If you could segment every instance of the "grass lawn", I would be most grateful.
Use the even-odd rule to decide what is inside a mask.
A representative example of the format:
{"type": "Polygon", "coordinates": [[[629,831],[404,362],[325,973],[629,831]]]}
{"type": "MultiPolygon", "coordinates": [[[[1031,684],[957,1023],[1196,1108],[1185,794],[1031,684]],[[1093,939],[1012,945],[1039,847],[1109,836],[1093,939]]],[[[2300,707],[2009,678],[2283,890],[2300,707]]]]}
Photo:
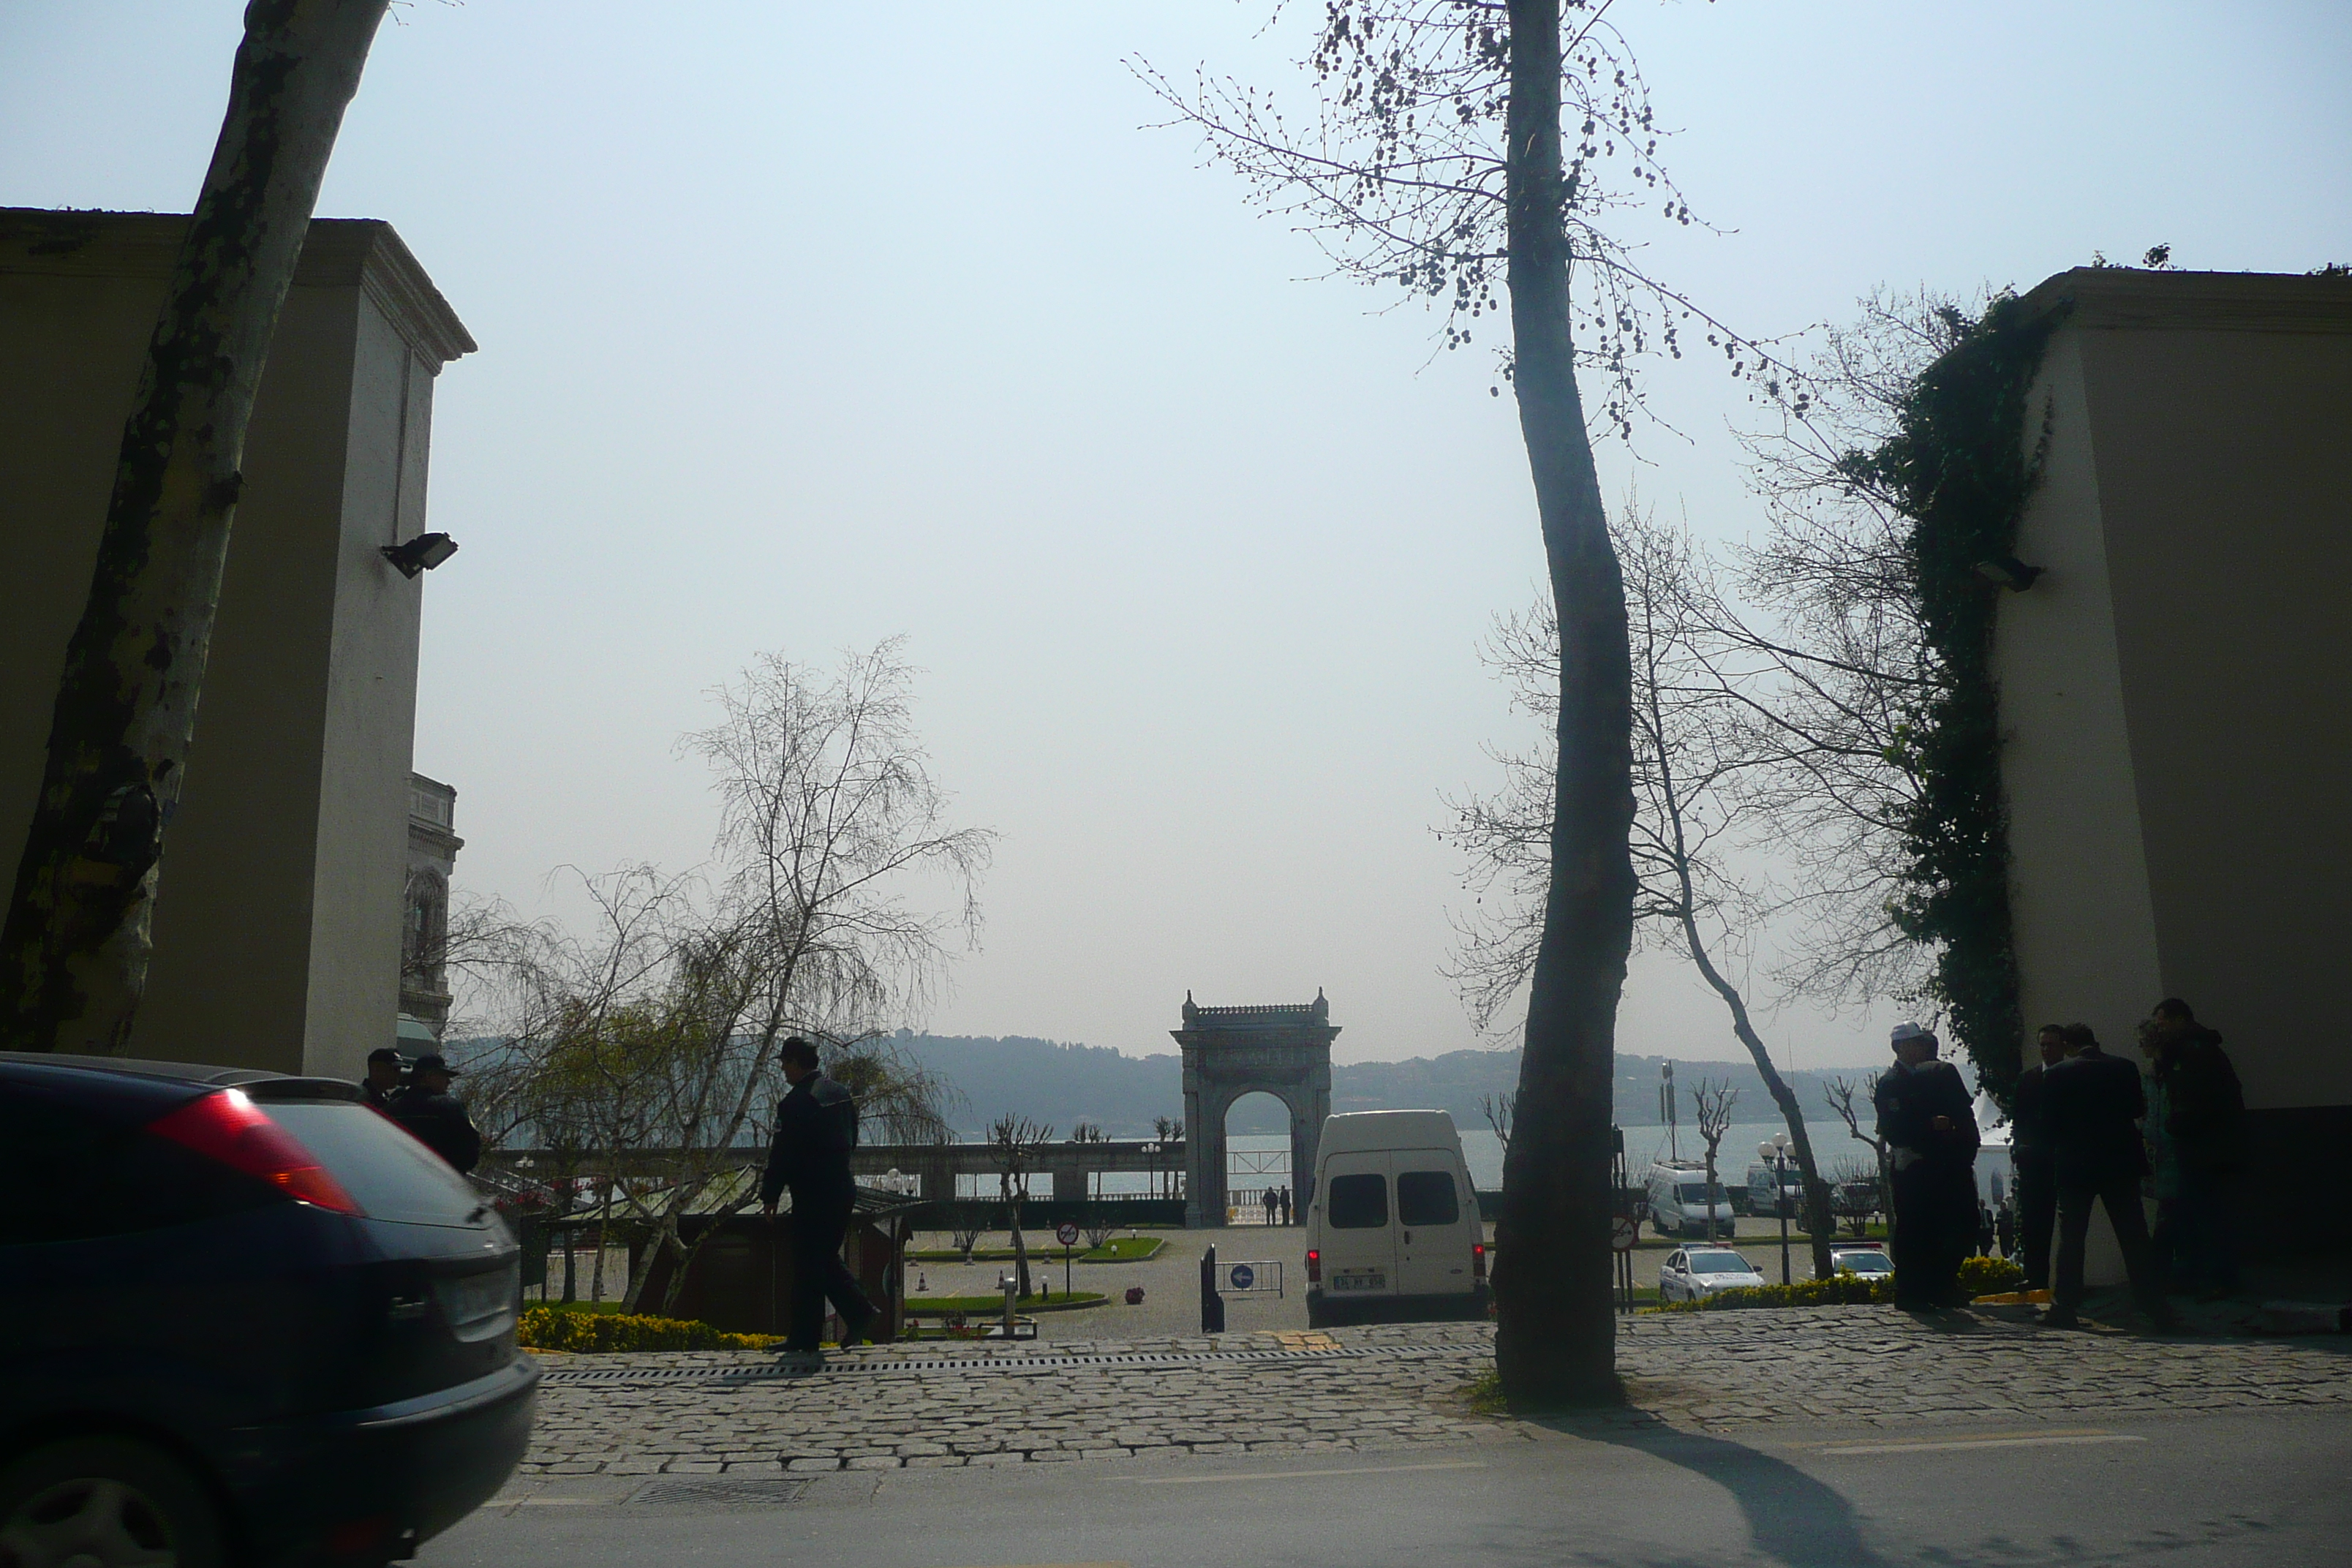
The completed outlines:
{"type": "MultiPolygon", "coordinates": [[[[971,1318],[1001,1317],[1003,1305],[1002,1294],[956,1297],[910,1297],[904,1302],[904,1310],[910,1314],[937,1317],[960,1313],[971,1318]]],[[[1109,1299],[1101,1292],[1055,1291],[1017,1300],[1015,1312],[1084,1307],[1099,1304],[1109,1299]]]]}

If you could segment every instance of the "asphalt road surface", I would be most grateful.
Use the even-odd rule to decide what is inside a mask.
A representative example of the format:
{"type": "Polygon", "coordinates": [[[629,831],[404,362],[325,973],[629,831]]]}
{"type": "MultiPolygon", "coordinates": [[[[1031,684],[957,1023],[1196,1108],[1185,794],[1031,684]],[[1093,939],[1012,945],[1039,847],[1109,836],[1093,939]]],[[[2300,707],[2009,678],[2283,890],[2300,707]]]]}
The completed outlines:
{"type": "Polygon", "coordinates": [[[561,1568],[839,1564],[875,1568],[1128,1564],[1134,1568],[1255,1568],[1262,1564],[1434,1568],[1442,1564],[1803,1565],[1833,1568],[2025,1568],[2034,1565],[2295,1565],[2352,1563],[2352,1418],[2324,1410],[1901,1430],[1769,1426],[1728,1437],[1679,1430],[1636,1416],[1554,1423],[1539,1441],[1402,1452],[1197,1457],[1150,1461],[791,1476],[558,1477],[520,1483],[422,1552],[428,1568],[561,1568]]]}

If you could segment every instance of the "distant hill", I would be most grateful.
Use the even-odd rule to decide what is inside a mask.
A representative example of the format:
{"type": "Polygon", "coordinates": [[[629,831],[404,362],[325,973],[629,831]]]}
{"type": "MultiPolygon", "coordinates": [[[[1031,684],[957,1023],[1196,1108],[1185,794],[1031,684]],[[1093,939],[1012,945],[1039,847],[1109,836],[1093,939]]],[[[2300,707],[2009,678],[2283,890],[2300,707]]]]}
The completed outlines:
{"type": "MultiPolygon", "coordinates": [[[[1020,1037],[943,1037],[901,1031],[898,1045],[963,1096],[953,1121],[969,1136],[976,1136],[995,1118],[1012,1111],[1048,1123],[1062,1136],[1079,1120],[1099,1124],[1114,1138],[1150,1137],[1154,1116],[1181,1117],[1181,1058],[1172,1053],[1135,1058],[1114,1049],[1020,1037]]],[[[1517,1084],[1518,1051],[1467,1049],[1398,1061],[1336,1064],[1333,1070],[1333,1110],[1445,1109],[1463,1129],[1483,1129],[1482,1095],[1507,1099],[1517,1084]]],[[[1702,1078],[1727,1081],[1739,1091],[1734,1119],[1744,1123],[1774,1120],[1778,1114],[1752,1062],[1675,1060],[1681,1124],[1693,1124],[1689,1089],[1702,1078]]],[[[1658,1089],[1664,1057],[1618,1057],[1613,1102],[1619,1125],[1660,1125],[1658,1089]]],[[[1821,1086],[1836,1078],[1867,1079],[1867,1071],[1801,1071],[1790,1076],[1808,1122],[1832,1121],[1821,1086]]],[[[1277,1132],[1284,1129],[1280,1112],[1266,1101],[1251,1101],[1238,1108],[1230,1126],[1236,1132],[1277,1132]]]]}

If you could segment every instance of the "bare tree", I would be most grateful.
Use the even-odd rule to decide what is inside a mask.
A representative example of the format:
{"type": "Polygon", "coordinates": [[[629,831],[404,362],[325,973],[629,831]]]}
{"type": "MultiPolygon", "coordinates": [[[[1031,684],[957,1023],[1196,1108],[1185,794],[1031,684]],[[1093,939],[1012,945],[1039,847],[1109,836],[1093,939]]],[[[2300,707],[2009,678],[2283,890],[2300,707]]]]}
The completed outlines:
{"type": "MultiPolygon", "coordinates": [[[[1785,1121],[1804,1187],[1816,1270],[1827,1270],[1828,1203],[1801,1108],[1760,1034],[1746,993],[1725,960],[1743,957],[1755,929],[1780,911],[1773,896],[1733,874],[1733,858],[1742,851],[1782,847],[1788,830],[1770,793],[1792,747],[1782,729],[1758,716],[1759,679],[1745,645],[1724,631],[1731,618],[1707,561],[1684,531],[1664,526],[1630,502],[1614,524],[1629,611],[1635,815],[1630,835],[1639,936],[1682,952],[1717,997],[1785,1121]]],[[[1549,747],[1532,754],[1500,754],[1506,784],[1498,794],[1456,803],[1454,823],[1440,833],[1471,857],[1469,884],[1479,895],[1479,916],[1456,923],[1462,940],[1452,973],[1482,1027],[1515,995],[1536,967],[1549,885],[1549,747]]],[[[1558,634],[1551,616],[1541,606],[1499,622],[1488,660],[1512,686],[1515,705],[1552,725],[1558,634]]]]}
{"type": "Polygon", "coordinates": [[[1053,1127],[1009,1112],[994,1121],[989,1131],[989,1140],[998,1157],[1001,1198],[1007,1204],[1012,1245],[1015,1257],[1017,1294],[1024,1299],[1032,1293],[1029,1262],[1022,1223],[1022,1207],[1026,1199],[1028,1177],[1040,1147],[1053,1139],[1053,1127]]]}
{"type": "Polygon", "coordinates": [[[1509,1147],[1513,1115],[1511,1099],[1488,1092],[1479,1096],[1478,1108],[1507,1154],[1509,1147]]]}
{"type": "Polygon", "coordinates": [[[1696,1123],[1705,1149],[1705,1164],[1708,1206],[1707,1237],[1712,1241],[1717,1235],[1715,1212],[1720,1189],[1717,1173],[1718,1150],[1730,1124],[1731,1113],[1738,1099],[1738,1089],[1726,1082],[1713,1082],[1702,1077],[1691,1088],[1696,1123]]]}
{"type": "Polygon", "coordinates": [[[388,0],[250,0],[221,132],[184,235],[123,437],[88,599],[69,643],[48,733],[45,771],[0,938],[0,1047],[112,1054],[127,1042],[146,981],[165,831],[181,795],[238,493],[247,423],[283,301],[294,278],[320,183],[388,0]]]}
{"type": "Polygon", "coordinates": [[[1562,0],[1328,0],[1308,62],[1318,97],[1311,125],[1287,121],[1263,91],[1206,79],[1184,93],[1148,68],[1144,77],[1267,207],[1295,218],[1324,246],[1339,274],[1444,303],[1446,345],[1468,344],[1478,319],[1496,310],[1498,274],[1507,290],[1511,338],[1503,370],[1516,395],[1561,643],[1549,885],[1528,992],[1516,1134],[1507,1154],[1498,1243],[1515,1260],[1498,1281],[1497,1370],[1514,1408],[1616,1400],[1611,1270],[1612,1031],[1632,938],[1626,616],[1576,372],[1582,363],[1604,379],[1600,423],[1623,433],[1639,401],[1631,369],[1643,352],[1681,353],[1679,323],[1695,318],[1738,372],[1765,363],[1755,349],[1650,279],[1606,218],[1614,209],[1663,209],[1667,222],[1688,223],[1691,214],[1656,163],[1659,137],[1642,77],[1605,2],[1562,0]]]}
{"type": "Polygon", "coordinates": [[[1826,1100],[1847,1127],[1852,1138],[1869,1146],[1874,1158],[1877,1188],[1881,1200],[1881,1211],[1886,1213],[1892,1226],[1892,1166],[1888,1144],[1876,1133],[1874,1110],[1872,1131],[1864,1131],[1863,1113],[1856,1104],[1857,1096],[1867,1096],[1868,1086],[1843,1078],[1823,1086],[1826,1100]]]}

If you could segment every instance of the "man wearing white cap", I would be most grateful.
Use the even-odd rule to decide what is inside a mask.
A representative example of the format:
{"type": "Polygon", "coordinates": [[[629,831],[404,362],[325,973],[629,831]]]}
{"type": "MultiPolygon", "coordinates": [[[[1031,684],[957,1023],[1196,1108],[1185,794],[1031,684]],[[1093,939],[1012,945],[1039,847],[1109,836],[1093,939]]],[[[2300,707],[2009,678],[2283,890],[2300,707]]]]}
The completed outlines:
{"type": "Polygon", "coordinates": [[[1897,1062],[1879,1078],[1874,1091],[1879,1135],[1887,1144],[1892,1173],[1893,1232],[1890,1246],[1897,1305],[1914,1310],[1958,1306],[1966,1300],[1956,1280],[1959,1265],[1971,1250],[1978,1210],[1973,1164],[1979,1143],[1969,1092],[1957,1068],[1938,1058],[1937,1037],[1914,1022],[1895,1025],[1890,1039],[1897,1062]]]}

